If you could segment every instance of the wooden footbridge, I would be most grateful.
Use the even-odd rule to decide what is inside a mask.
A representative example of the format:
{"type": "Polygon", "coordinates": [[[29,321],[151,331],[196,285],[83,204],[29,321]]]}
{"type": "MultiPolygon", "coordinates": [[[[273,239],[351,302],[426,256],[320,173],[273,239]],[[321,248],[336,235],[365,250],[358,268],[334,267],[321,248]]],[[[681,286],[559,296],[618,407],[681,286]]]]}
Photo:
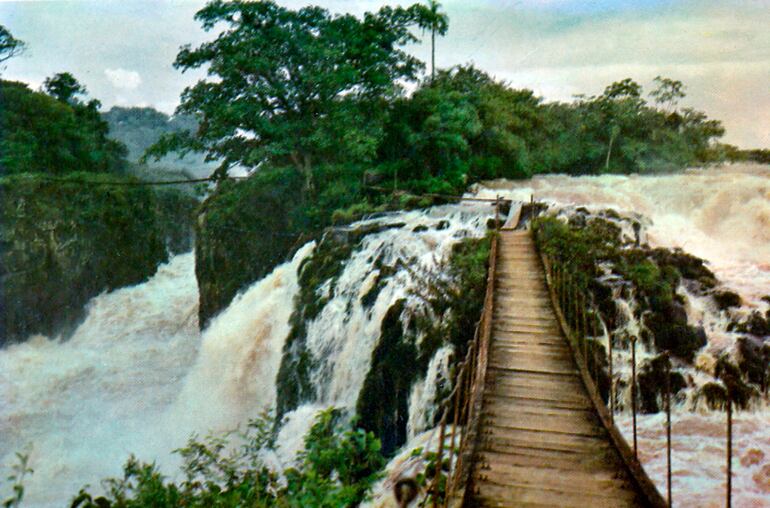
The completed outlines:
{"type": "Polygon", "coordinates": [[[446,402],[440,429],[438,460],[444,467],[436,471],[429,494],[434,506],[509,507],[590,507],[667,506],[665,502],[645,473],[614,424],[589,372],[574,323],[580,323],[580,315],[573,306],[563,313],[561,306],[567,301],[554,292],[560,276],[538,251],[531,231],[504,228],[493,237],[484,310],[477,333],[457,376],[454,390],[446,402]]]}

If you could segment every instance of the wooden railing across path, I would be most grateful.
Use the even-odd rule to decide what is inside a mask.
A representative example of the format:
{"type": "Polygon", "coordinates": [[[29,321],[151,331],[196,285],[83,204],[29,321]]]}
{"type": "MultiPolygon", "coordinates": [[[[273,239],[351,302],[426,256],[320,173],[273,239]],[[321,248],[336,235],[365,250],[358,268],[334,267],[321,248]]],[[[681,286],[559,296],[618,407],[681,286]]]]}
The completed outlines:
{"type": "Polygon", "coordinates": [[[465,501],[466,506],[520,507],[533,506],[593,507],[650,506],[659,505],[663,498],[649,499],[650,495],[639,484],[623,459],[595,406],[553,308],[541,261],[529,231],[502,230],[499,237],[494,310],[488,364],[478,435],[465,501]]]}
{"type": "Polygon", "coordinates": [[[637,506],[666,507],[666,502],[649,479],[616,427],[587,370],[585,360],[561,309],[560,296],[555,293],[554,273],[547,258],[539,254],[530,230],[514,230],[517,221],[508,221],[502,230],[496,203],[496,232],[492,239],[484,309],[474,338],[456,372],[453,390],[442,405],[443,411],[439,426],[439,445],[434,463],[433,474],[423,506],[518,507],[614,507],[637,506]]]}

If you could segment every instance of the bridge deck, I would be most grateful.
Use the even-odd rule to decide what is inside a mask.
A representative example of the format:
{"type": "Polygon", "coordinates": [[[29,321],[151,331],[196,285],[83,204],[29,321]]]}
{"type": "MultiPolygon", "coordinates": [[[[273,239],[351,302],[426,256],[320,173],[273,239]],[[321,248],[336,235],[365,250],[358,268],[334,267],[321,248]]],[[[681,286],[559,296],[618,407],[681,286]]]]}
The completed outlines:
{"type": "Polygon", "coordinates": [[[485,393],[482,407],[479,438],[471,472],[471,506],[507,507],[552,506],[568,507],[645,506],[644,498],[639,492],[594,409],[552,308],[541,265],[529,231],[503,231],[500,239],[495,292],[495,306],[485,393]]]}

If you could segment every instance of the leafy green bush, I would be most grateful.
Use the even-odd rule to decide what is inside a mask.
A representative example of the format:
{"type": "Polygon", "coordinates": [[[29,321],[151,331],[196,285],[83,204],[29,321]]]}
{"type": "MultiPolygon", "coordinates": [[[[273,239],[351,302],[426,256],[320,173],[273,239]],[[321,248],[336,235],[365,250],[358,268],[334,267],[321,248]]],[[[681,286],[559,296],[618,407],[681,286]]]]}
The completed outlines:
{"type": "Polygon", "coordinates": [[[104,495],[93,495],[88,486],[84,487],[72,501],[71,508],[99,508],[244,507],[287,507],[306,506],[336,508],[356,506],[366,499],[373,484],[380,476],[384,463],[378,440],[371,434],[348,426],[340,411],[331,408],[317,414],[313,425],[306,436],[304,450],[299,453],[296,466],[280,474],[266,467],[261,454],[273,447],[272,420],[264,416],[250,421],[245,431],[199,439],[193,435],[185,447],[176,451],[183,459],[182,471],[184,478],[176,483],[165,477],[154,463],[142,463],[132,456],[125,464],[122,477],[105,479],[102,483],[104,495]]]}

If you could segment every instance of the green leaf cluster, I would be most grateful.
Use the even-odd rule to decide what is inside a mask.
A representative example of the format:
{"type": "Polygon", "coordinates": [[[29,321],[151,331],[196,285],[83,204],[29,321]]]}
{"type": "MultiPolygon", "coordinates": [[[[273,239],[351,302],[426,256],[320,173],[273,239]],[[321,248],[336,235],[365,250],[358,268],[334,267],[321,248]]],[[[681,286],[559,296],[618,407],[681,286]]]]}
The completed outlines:
{"type": "Polygon", "coordinates": [[[122,477],[102,480],[103,495],[93,495],[86,485],[71,502],[71,508],[101,508],[242,507],[289,507],[306,506],[336,508],[356,506],[366,499],[373,483],[380,477],[384,462],[377,439],[372,434],[349,427],[339,410],[331,408],[317,413],[313,426],[305,437],[305,446],[296,459],[297,466],[284,471],[283,480],[263,462],[263,454],[273,447],[272,420],[265,415],[249,422],[245,431],[207,437],[202,440],[193,435],[185,447],[176,451],[183,459],[183,480],[173,481],[163,475],[154,463],[143,463],[132,456],[125,464],[122,477]]]}
{"type": "Polygon", "coordinates": [[[121,173],[125,168],[126,149],[123,145],[107,137],[109,127],[99,116],[99,102],[95,100],[84,103],[75,99],[78,91],[72,89],[73,83],[65,83],[60,74],[51,80],[51,92],[59,95],[61,100],[41,92],[34,92],[22,83],[0,80],[0,171],[0,175],[27,173],[42,173],[61,175],[77,171],[96,173],[121,173]]]}

